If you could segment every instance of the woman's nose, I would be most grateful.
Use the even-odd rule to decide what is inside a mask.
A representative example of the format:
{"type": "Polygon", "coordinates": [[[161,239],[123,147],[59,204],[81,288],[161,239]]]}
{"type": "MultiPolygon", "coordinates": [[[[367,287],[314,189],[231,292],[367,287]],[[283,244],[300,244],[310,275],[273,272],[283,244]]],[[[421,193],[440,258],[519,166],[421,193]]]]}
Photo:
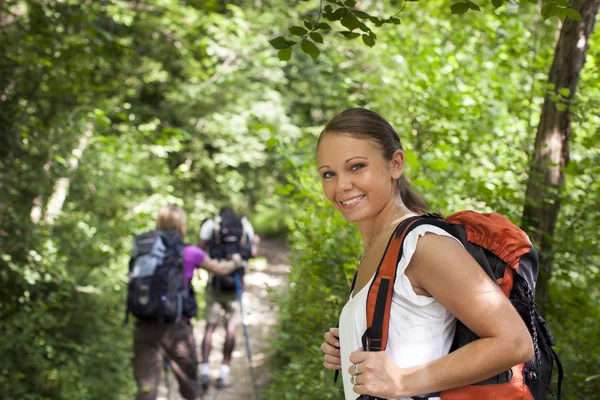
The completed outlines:
{"type": "Polygon", "coordinates": [[[351,180],[349,176],[345,175],[338,175],[338,178],[336,190],[339,193],[347,192],[353,188],[353,185],[351,180]]]}

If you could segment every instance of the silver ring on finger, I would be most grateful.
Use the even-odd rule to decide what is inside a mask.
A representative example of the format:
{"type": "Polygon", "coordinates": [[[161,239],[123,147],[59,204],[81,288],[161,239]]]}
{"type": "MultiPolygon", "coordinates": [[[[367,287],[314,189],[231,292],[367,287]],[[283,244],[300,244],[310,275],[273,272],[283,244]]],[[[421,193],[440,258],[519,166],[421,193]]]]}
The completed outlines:
{"type": "Polygon", "coordinates": [[[351,375],[351,382],[353,386],[357,386],[358,385],[357,380],[357,375],[351,375]]]}
{"type": "Polygon", "coordinates": [[[354,368],[354,374],[352,375],[359,375],[358,368],[358,364],[354,363],[356,364],[353,364],[354,368]]]}

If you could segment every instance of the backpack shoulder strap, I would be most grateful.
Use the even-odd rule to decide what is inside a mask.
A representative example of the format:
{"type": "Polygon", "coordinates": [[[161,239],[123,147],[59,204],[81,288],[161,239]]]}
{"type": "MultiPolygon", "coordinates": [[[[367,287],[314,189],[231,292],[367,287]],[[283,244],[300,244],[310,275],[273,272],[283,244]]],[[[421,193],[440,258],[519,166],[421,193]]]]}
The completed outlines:
{"type": "Polygon", "coordinates": [[[220,243],[221,239],[221,233],[220,235],[222,219],[220,215],[218,215],[213,218],[213,239],[216,243],[220,243]]]}
{"type": "Polygon", "coordinates": [[[384,351],[387,345],[391,305],[393,294],[393,286],[396,279],[398,264],[403,255],[403,244],[407,235],[418,226],[425,224],[437,226],[454,236],[455,234],[452,227],[440,218],[432,214],[412,217],[401,222],[396,229],[389,242],[368,292],[367,299],[367,328],[362,339],[364,351],[384,351]]]}
{"type": "Polygon", "coordinates": [[[245,216],[244,215],[241,219],[242,229],[242,236],[240,240],[240,243],[243,248],[246,244],[248,240],[248,226],[249,222],[245,216]]]}

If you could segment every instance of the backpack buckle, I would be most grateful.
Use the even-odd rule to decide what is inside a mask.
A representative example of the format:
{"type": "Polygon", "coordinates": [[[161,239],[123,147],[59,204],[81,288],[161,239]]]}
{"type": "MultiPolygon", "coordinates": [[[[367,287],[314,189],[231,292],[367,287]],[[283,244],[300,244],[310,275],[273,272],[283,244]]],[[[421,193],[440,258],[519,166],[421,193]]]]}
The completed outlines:
{"type": "Polygon", "coordinates": [[[523,375],[526,381],[536,381],[538,380],[538,376],[535,372],[527,370],[523,370],[523,375]]]}

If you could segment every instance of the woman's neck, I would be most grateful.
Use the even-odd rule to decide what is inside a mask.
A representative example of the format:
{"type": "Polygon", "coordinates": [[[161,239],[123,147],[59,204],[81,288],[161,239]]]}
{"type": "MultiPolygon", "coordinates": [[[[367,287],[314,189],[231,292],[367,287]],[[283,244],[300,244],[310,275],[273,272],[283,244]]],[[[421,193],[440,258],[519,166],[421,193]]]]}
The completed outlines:
{"type": "Polygon", "coordinates": [[[408,209],[402,202],[395,202],[385,207],[385,208],[376,216],[368,220],[362,221],[357,224],[362,238],[365,249],[384,231],[388,230],[388,228],[396,226],[398,222],[415,214],[408,209]]]}

